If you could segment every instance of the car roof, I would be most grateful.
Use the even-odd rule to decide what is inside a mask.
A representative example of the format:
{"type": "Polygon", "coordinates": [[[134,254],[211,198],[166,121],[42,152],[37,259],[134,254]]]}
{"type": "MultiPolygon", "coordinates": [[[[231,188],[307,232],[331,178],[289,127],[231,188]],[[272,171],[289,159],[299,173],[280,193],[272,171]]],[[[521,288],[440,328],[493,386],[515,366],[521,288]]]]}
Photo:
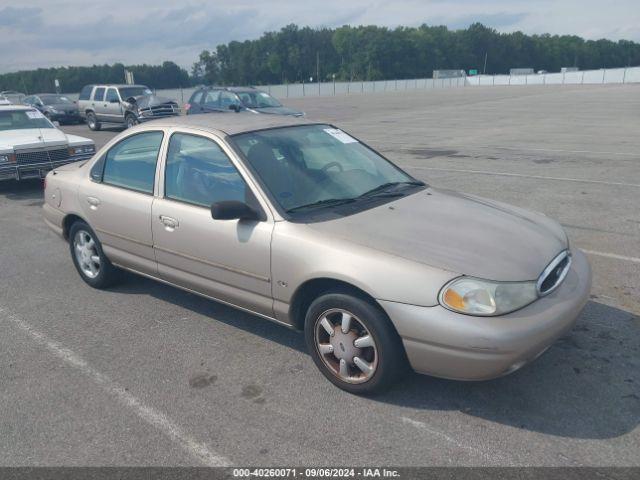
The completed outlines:
{"type": "Polygon", "coordinates": [[[0,111],[23,111],[34,110],[33,107],[15,104],[11,104],[9,105],[0,105],[0,111]]]}
{"type": "Polygon", "coordinates": [[[140,84],[132,84],[134,85],[126,84],[90,84],[85,86],[99,87],[98,88],[104,87],[123,88],[131,87],[136,88],[149,88],[148,86],[140,84]]]}
{"type": "Polygon", "coordinates": [[[192,127],[213,132],[218,131],[230,135],[273,128],[306,125],[322,124],[324,122],[319,122],[304,120],[298,117],[274,115],[258,115],[246,112],[234,113],[217,113],[172,117],[156,120],[152,122],[155,125],[166,127],[192,127]]]}
{"type": "Polygon", "coordinates": [[[250,86],[246,87],[230,86],[220,86],[213,85],[209,86],[200,86],[197,90],[223,90],[230,91],[235,93],[248,92],[257,92],[262,91],[254,87],[250,86]]]}

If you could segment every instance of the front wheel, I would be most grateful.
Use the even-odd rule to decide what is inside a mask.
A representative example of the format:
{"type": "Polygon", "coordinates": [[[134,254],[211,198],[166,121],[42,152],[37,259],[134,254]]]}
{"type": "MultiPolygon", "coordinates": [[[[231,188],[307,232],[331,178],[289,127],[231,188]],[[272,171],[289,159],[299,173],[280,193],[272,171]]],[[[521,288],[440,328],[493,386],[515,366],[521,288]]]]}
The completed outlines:
{"type": "Polygon", "coordinates": [[[139,122],[136,116],[132,114],[127,114],[126,118],[125,119],[126,128],[131,128],[139,123],[139,122]]]}
{"type": "Polygon", "coordinates": [[[92,229],[85,222],[79,221],[72,225],[69,234],[69,240],[71,256],[75,266],[82,279],[88,284],[95,288],[102,289],[114,284],[119,278],[119,271],[111,263],[104,253],[100,243],[92,229]]]}
{"type": "Polygon", "coordinates": [[[400,338],[385,313],[377,306],[361,298],[343,293],[328,293],[317,298],[308,309],[305,321],[305,339],[311,355],[317,367],[333,384],[346,391],[357,394],[367,394],[379,392],[388,388],[397,380],[406,369],[405,354],[400,338]]]}

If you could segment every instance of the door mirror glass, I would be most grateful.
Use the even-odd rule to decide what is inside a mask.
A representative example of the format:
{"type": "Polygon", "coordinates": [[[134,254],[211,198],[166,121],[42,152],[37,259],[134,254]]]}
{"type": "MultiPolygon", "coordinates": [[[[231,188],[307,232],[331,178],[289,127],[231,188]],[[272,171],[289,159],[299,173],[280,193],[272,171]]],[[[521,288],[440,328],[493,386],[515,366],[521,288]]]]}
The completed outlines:
{"type": "Polygon", "coordinates": [[[213,219],[220,220],[252,220],[256,221],[260,219],[260,215],[256,211],[246,204],[239,201],[222,201],[211,204],[211,214],[213,219]]]}

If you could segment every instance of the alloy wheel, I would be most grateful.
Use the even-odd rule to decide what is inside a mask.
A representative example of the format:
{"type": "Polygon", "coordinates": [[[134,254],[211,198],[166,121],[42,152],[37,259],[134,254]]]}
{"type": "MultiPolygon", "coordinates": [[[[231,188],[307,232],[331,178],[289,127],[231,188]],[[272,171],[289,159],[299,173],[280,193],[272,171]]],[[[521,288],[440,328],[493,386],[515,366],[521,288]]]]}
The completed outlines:
{"type": "Polygon", "coordinates": [[[375,373],[378,365],[378,350],[375,340],[363,322],[355,315],[345,309],[331,309],[322,313],[316,320],[314,330],[315,346],[323,363],[336,377],[345,382],[354,384],[367,382],[375,373]]]}
{"type": "Polygon", "coordinates": [[[74,237],[74,250],[76,259],[83,274],[89,278],[95,278],[100,274],[101,260],[97,248],[95,240],[92,238],[91,234],[84,230],[78,230],[74,237]]]}

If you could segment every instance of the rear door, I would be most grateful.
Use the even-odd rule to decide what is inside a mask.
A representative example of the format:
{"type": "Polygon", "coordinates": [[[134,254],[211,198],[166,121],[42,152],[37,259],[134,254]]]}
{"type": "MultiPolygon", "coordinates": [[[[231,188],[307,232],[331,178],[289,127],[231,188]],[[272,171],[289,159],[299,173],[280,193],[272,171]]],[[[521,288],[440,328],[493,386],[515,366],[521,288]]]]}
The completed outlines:
{"type": "Polygon", "coordinates": [[[273,317],[270,272],[270,245],[274,222],[264,205],[260,204],[247,182],[230,157],[231,153],[214,137],[187,131],[174,131],[169,138],[164,166],[164,180],[159,187],[160,193],[153,204],[152,227],[159,276],[170,282],[269,317],[273,317]],[[210,207],[213,202],[235,200],[251,204],[264,213],[264,221],[228,220],[214,220],[211,216],[210,207]]]}
{"type": "Polygon", "coordinates": [[[106,254],[113,263],[147,274],[155,275],[157,270],[153,247],[151,219],[157,161],[165,132],[151,129],[127,136],[111,147],[93,166],[91,172],[91,181],[82,183],[79,190],[79,200],[85,218],[96,233],[102,244],[106,254]]]}
{"type": "Polygon", "coordinates": [[[95,113],[98,120],[103,121],[108,121],[105,117],[106,110],[104,101],[104,97],[106,92],[106,87],[96,87],[94,90],[91,103],[91,106],[95,113]]]}

